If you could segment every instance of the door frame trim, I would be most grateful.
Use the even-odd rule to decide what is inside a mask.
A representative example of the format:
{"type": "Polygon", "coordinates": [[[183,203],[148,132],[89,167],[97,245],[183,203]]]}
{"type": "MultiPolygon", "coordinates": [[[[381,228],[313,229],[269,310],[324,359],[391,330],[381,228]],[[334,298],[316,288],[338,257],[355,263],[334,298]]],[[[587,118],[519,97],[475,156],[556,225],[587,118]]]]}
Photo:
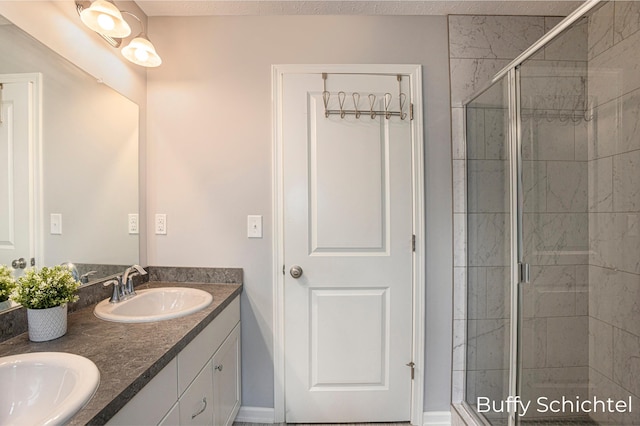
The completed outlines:
{"type": "Polygon", "coordinates": [[[43,174],[42,133],[42,102],[43,78],[41,73],[9,73],[0,75],[0,83],[28,83],[30,87],[30,124],[28,146],[30,169],[29,174],[29,258],[36,258],[36,266],[43,262],[44,254],[43,233],[44,225],[42,179],[43,174]]]}
{"type": "Polygon", "coordinates": [[[410,420],[412,425],[422,425],[423,420],[425,359],[425,267],[426,263],[425,240],[424,143],[422,85],[422,65],[372,64],[304,65],[291,64],[287,65],[272,65],[272,210],[273,244],[272,248],[273,264],[273,354],[274,382],[274,423],[281,423],[285,421],[285,368],[284,345],[284,277],[282,270],[284,262],[284,243],[283,239],[284,223],[283,159],[282,120],[282,84],[285,74],[319,74],[323,73],[408,75],[410,83],[410,98],[414,108],[414,118],[411,122],[412,147],[413,227],[416,238],[415,251],[413,255],[413,308],[412,354],[415,365],[415,378],[412,383],[410,420]]]}

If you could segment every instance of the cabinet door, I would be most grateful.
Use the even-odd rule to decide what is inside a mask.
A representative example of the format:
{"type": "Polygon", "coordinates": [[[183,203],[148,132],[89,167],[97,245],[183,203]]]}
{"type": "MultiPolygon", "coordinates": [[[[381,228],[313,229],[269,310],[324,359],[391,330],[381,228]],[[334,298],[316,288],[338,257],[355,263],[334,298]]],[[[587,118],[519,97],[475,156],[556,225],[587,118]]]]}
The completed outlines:
{"type": "Polygon", "coordinates": [[[241,384],[241,375],[240,326],[239,322],[212,358],[213,368],[214,414],[214,425],[219,426],[228,426],[232,425],[240,406],[241,384]]]}
{"type": "Polygon", "coordinates": [[[213,409],[214,405],[213,388],[213,373],[211,360],[209,361],[180,398],[179,403],[180,425],[209,425],[213,424],[213,409]]]}

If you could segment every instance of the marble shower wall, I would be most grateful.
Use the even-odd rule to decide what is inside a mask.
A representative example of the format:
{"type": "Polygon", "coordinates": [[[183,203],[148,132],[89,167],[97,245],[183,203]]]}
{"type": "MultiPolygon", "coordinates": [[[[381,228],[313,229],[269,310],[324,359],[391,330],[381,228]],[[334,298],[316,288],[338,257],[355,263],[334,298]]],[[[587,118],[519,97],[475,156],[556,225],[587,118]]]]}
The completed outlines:
{"type": "MultiPolygon", "coordinates": [[[[588,167],[589,243],[590,247],[589,270],[589,362],[590,396],[609,397],[622,400],[632,396],[634,408],[640,405],[640,128],[640,2],[609,2],[596,11],[590,19],[588,39],[589,67],[588,91],[594,117],[589,128],[588,167]]],[[[629,425],[640,425],[640,410],[635,409],[635,413],[611,415],[597,414],[591,417],[604,424],[629,425]]]]}
{"type": "MultiPolygon", "coordinates": [[[[452,401],[456,403],[464,400],[465,364],[470,363],[470,396],[474,395],[477,382],[479,388],[500,394],[504,388],[505,342],[508,332],[508,297],[505,298],[505,276],[508,272],[503,259],[504,253],[485,251],[473,242],[471,247],[474,266],[467,271],[467,212],[466,185],[467,177],[463,102],[479,90],[497,72],[544,34],[549,18],[513,16],[449,16],[449,29],[452,115],[452,146],[454,193],[454,323],[452,401]],[[472,347],[468,352],[466,344],[467,298],[467,274],[473,282],[469,313],[472,347]],[[477,359],[475,349],[488,354],[493,347],[496,351],[494,356],[477,359]],[[484,252],[491,256],[480,260],[484,252]]],[[[475,160],[472,172],[498,182],[505,171],[506,155],[504,140],[504,112],[498,108],[502,94],[498,90],[484,97],[489,109],[475,109],[468,119],[477,141],[469,144],[469,158],[475,160]]],[[[505,188],[498,186],[491,192],[470,200],[476,219],[494,227],[493,241],[505,240],[499,231],[503,230],[506,207],[501,202],[501,192],[505,188]]],[[[484,240],[480,236],[476,242],[484,240]]]]}
{"type": "MultiPolygon", "coordinates": [[[[450,34],[454,177],[454,326],[453,403],[464,399],[465,361],[467,372],[467,399],[485,395],[497,399],[506,397],[506,379],[508,375],[509,293],[508,245],[504,244],[508,227],[508,171],[506,138],[506,111],[499,108],[504,94],[498,89],[481,96],[482,107],[467,112],[468,145],[465,153],[463,102],[489,80],[493,75],[560,21],[554,17],[502,17],[450,16],[450,34]],[[467,239],[467,225],[474,229],[467,239]]],[[[525,295],[523,339],[526,349],[524,358],[523,391],[529,399],[542,394],[586,397],[588,376],[588,328],[586,291],[588,270],[587,159],[586,124],[537,118],[525,123],[525,222],[527,259],[532,265],[532,283],[525,295]]],[[[530,112],[554,114],[584,109],[586,94],[587,27],[585,22],[550,44],[532,58],[522,70],[522,91],[531,95],[522,98],[522,106],[530,112]]]]}

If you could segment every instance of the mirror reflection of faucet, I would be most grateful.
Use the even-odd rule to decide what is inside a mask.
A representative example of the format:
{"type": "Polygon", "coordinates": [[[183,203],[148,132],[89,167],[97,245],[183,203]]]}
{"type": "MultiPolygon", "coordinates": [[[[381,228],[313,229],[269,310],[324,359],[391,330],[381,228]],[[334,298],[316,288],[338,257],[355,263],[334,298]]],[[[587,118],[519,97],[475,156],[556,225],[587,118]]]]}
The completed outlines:
{"type": "Polygon", "coordinates": [[[95,274],[98,272],[93,270],[79,276],[81,284],[86,284],[89,282],[90,278],[90,276],[95,274]]]}
{"type": "Polygon", "coordinates": [[[140,275],[146,275],[147,273],[140,265],[133,265],[125,270],[122,276],[118,276],[115,278],[107,281],[102,284],[105,286],[113,285],[113,292],[109,302],[112,303],[118,303],[136,295],[132,277],[140,275]]]}
{"type": "Polygon", "coordinates": [[[89,282],[91,276],[98,272],[93,270],[81,275],[80,276],[78,269],[74,263],[70,262],[64,262],[60,264],[67,267],[70,270],[75,281],[80,282],[81,285],[86,284],[89,282]]]}

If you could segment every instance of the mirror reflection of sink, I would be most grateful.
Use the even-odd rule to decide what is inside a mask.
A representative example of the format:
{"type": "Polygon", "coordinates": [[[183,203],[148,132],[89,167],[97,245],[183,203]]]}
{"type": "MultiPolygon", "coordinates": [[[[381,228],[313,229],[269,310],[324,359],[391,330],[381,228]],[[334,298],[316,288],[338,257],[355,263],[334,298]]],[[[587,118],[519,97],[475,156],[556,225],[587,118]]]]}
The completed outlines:
{"type": "Polygon", "coordinates": [[[0,425],[56,425],[65,423],[90,400],[99,385],[100,372],[92,361],[81,356],[67,353],[49,352],[36,352],[4,357],[0,358],[0,425]]]}
{"type": "Polygon", "coordinates": [[[142,290],[138,290],[136,296],[117,303],[109,303],[108,299],[97,304],[93,313],[99,318],[110,321],[132,323],[151,322],[182,317],[201,310],[209,306],[213,299],[210,293],[198,289],[183,287],[166,287],[142,290]]]}

